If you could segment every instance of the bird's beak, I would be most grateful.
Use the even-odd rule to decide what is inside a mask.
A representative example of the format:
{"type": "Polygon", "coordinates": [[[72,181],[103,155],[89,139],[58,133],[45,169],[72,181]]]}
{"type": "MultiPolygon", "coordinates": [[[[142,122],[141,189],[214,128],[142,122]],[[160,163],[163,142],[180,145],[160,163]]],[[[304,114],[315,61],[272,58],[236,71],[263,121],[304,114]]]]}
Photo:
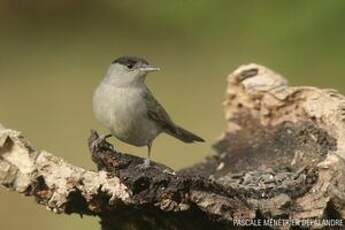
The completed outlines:
{"type": "Polygon", "coordinates": [[[144,65],[146,66],[141,67],[140,70],[146,72],[150,72],[159,71],[160,69],[160,68],[149,65],[144,65]]]}

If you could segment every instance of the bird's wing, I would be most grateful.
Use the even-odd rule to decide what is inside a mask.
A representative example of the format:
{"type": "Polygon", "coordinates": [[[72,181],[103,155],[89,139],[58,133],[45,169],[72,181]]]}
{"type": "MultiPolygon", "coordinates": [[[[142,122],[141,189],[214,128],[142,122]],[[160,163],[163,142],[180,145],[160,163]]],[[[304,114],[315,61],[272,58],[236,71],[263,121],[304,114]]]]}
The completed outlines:
{"type": "Polygon", "coordinates": [[[149,118],[156,122],[157,124],[163,128],[163,130],[169,131],[173,133],[177,133],[177,128],[171,119],[166,111],[160,104],[153,96],[151,92],[150,92],[148,88],[144,96],[145,97],[145,101],[148,112],[147,113],[149,118]]]}

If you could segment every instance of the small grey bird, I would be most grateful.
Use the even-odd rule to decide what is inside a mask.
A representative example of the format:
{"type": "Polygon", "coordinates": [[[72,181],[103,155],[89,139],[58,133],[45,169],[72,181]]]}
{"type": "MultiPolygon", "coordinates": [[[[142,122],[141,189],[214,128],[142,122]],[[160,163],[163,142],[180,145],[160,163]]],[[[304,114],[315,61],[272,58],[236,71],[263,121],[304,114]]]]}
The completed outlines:
{"type": "Polygon", "coordinates": [[[136,146],[148,146],[148,156],[142,167],[147,167],[150,165],[151,147],[154,140],[160,133],[164,132],[186,143],[199,142],[205,142],[202,138],[184,129],[173,122],[165,110],[154,97],[145,84],[145,78],[149,72],[158,71],[159,69],[151,65],[145,60],[141,58],[128,56],[124,56],[113,61],[108,70],[104,78],[94,93],[93,102],[93,107],[96,118],[100,122],[112,133],[101,137],[104,139],[113,136],[126,143],[136,146]]]}

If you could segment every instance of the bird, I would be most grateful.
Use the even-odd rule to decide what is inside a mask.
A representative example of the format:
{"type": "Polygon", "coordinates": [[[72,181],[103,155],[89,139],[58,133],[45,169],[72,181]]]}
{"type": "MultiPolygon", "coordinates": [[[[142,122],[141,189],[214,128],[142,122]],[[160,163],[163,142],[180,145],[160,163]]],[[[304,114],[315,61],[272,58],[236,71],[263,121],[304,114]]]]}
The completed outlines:
{"type": "Polygon", "coordinates": [[[101,136],[101,140],[114,136],[118,139],[128,144],[140,147],[147,146],[147,156],[141,167],[146,168],[150,167],[151,153],[152,143],[159,134],[165,133],[185,143],[204,142],[204,139],[178,125],[172,120],[167,112],[153,95],[150,89],[146,86],[145,81],[147,75],[152,72],[159,71],[160,69],[150,64],[145,59],[135,56],[123,56],[114,60],[109,67],[103,79],[94,92],[93,99],[93,109],[96,119],[107,128],[110,133],[106,135],[101,136]]]}

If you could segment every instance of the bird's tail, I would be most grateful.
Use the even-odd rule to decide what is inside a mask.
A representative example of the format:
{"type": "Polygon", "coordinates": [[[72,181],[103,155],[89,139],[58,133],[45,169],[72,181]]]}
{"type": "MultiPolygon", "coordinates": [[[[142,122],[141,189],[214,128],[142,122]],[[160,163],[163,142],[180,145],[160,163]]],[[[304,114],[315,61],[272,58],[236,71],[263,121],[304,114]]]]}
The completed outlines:
{"type": "Polygon", "coordinates": [[[189,131],[185,129],[178,126],[175,126],[175,129],[172,131],[168,131],[167,133],[172,136],[186,143],[201,142],[205,142],[205,140],[189,131]]]}

